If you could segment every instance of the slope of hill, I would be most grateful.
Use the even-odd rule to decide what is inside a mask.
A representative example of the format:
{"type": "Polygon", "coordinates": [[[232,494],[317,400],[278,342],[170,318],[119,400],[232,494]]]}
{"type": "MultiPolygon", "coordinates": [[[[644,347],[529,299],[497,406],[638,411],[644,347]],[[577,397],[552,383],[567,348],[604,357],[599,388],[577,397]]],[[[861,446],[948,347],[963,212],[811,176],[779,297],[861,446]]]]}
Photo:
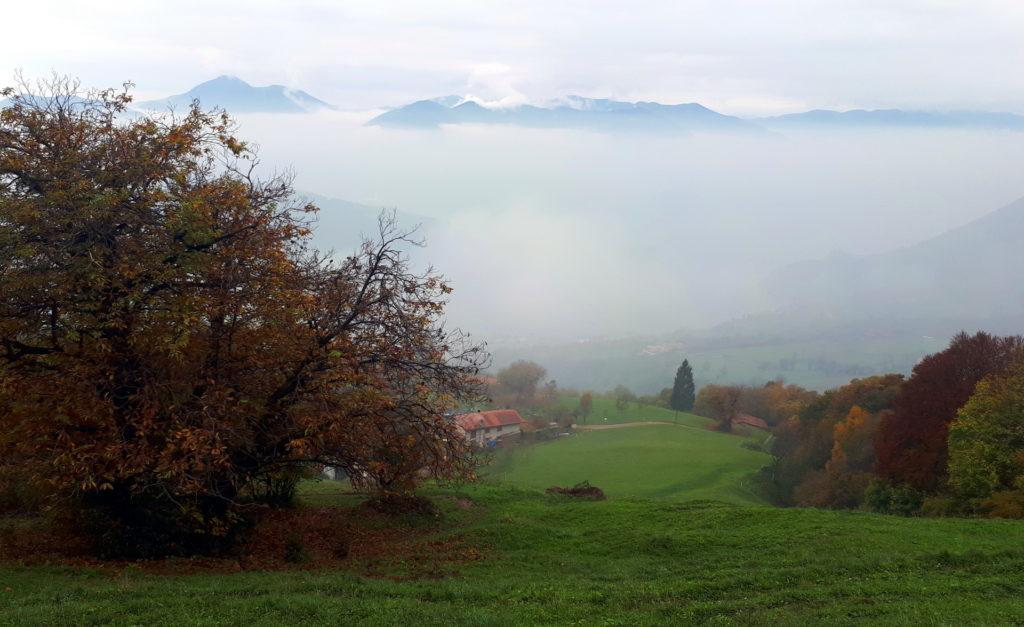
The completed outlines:
{"type": "Polygon", "coordinates": [[[221,107],[231,113],[304,113],[322,109],[333,109],[332,105],[320,100],[301,90],[294,90],[281,85],[272,85],[259,87],[253,86],[236,77],[224,75],[197,85],[187,92],[162,99],[137,103],[138,108],[150,110],[181,109],[188,106],[193,100],[199,100],[204,108],[221,107]]]}
{"type": "Polygon", "coordinates": [[[474,101],[450,96],[431,100],[420,101],[388,111],[370,121],[368,125],[395,127],[434,128],[443,125],[466,124],[504,124],[541,128],[582,128],[602,130],[644,130],[668,132],[708,131],[759,131],[757,126],[735,117],[721,114],[696,103],[669,105],[652,102],[627,102],[569,96],[550,107],[526,105],[509,108],[488,108],[474,101]]]}
{"type": "Polygon", "coordinates": [[[741,504],[764,504],[765,500],[754,487],[753,476],[770,460],[769,455],[741,447],[747,439],[688,425],[644,425],[597,431],[576,432],[571,436],[533,445],[498,451],[495,466],[484,470],[486,478],[517,486],[541,489],[554,485],[571,486],[586,480],[603,489],[610,498],[643,497],[676,500],[710,499],[741,504]]]}
{"type": "Polygon", "coordinates": [[[621,383],[638,392],[652,393],[671,384],[673,371],[685,356],[693,364],[697,383],[758,383],[777,378],[816,389],[839,386],[852,378],[887,372],[907,373],[922,356],[943,349],[951,336],[960,330],[1015,334],[1024,332],[1024,205],[1024,198],[970,223],[914,245],[878,255],[862,256],[840,254],[784,267],[766,280],[765,290],[774,305],[770,312],[744,317],[704,331],[659,336],[568,342],[555,345],[493,344],[496,368],[516,359],[531,359],[543,364],[562,386],[607,390],[621,383]]]}
{"type": "Polygon", "coordinates": [[[953,318],[979,321],[1024,314],[1024,198],[974,221],[910,247],[878,255],[860,256],[839,254],[823,259],[798,263],[782,269],[769,279],[765,288],[781,310],[812,312],[845,319],[884,316],[890,318],[953,318]]]}
{"type": "Polygon", "coordinates": [[[239,559],[168,561],[169,574],[148,574],[145,565],[136,563],[101,569],[76,566],[0,564],[0,624],[278,624],[307,623],[465,625],[602,624],[633,625],[723,623],[789,625],[869,623],[874,624],[1018,624],[1024,621],[1024,556],[1019,539],[1024,531],[1024,521],[905,518],[872,514],[635,499],[586,502],[510,488],[477,487],[431,495],[444,508],[444,518],[427,522],[395,520],[389,526],[404,529],[418,548],[416,563],[373,552],[372,541],[381,531],[360,525],[360,517],[351,515],[357,499],[345,494],[321,495],[325,515],[344,521],[351,547],[348,558],[330,568],[294,566],[292,570],[242,572],[239,559]],[[458,561],[445,560],[443,552],[460,540],[467,545],[458,561]]]}

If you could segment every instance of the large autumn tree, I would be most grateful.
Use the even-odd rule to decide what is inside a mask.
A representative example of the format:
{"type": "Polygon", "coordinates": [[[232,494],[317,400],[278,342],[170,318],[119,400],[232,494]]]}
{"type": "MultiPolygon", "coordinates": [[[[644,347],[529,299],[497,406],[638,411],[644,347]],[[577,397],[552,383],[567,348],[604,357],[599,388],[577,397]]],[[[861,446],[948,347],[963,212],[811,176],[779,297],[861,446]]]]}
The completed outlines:
{"type": "Polygon", "coordinates": [[[0,112],[0,462],[45,487],[56,501],[79,504],[111,550],[138,554],[211,549],[231,539],[246,499],[301,466],[319,464],[343,468],[356,484],[394,493],[411,491],[419,476],[462,477],[473,472],[470,451],[445,413],[477,392],[477,371],[487,355],[458,332],[440,324],[449,288],[435,272],[412,272],[401,250],[414,241],[383,218],[379,235],[348,258],[322,254],[308,247],[314,207],[294,200],[288,178],[256,179],[254,154],[234,136],[231,120],[222,112],[205,112],[195,105],[178,115],[139,118],[127,111],[128,90],[82,93],[75,81],[57,79],[35,87],[4,90],[10,104],[0,112]]]}
{"type": "Polygon", "coordinates": [[[893,413],[882,420],[876,437],[877,473],[896,484],[904,484],[923,491],[933,491],[943,486],[947,473],[947,440],[950,424],[957,412],[974,393],[976,385],[987,376],[1001,374],[1024,354],[1024,337],[997,337],[981,331],[972,336],[962,332],[953,338],[948,348],[925,358],[917,364],[895,401],[893,413]]]}

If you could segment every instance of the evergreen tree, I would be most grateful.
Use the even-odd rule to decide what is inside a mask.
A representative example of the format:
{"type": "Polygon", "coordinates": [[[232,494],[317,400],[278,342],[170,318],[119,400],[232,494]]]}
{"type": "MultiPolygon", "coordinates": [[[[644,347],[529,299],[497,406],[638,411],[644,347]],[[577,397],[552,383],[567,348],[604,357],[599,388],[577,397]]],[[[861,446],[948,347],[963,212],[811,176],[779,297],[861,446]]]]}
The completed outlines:
{"type": "Polygon", "coordinates": [[[689,411],[693,409],[695,398],[695,386],[693,378],[693,372],[688,360],[684,360],[676,373],[671,395],[670,400],[670,408],[677,411],[689,411]]]}

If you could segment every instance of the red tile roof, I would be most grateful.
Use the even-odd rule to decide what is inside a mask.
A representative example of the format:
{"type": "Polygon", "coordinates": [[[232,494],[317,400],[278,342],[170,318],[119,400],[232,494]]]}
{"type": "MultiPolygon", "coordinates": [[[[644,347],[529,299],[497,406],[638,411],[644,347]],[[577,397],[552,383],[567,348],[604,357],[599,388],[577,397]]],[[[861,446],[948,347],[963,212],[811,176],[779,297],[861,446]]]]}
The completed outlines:
{"type": "Polygon", "coordinates": [[[516,425],[525,423],[525,420],[519,415],[517,411],[509,409],[502,409],[464,414],[454,417],[457,423],[464,431],[473,431],[484,428],[516,425]]]}
{"type": "Polygon", "coordinates": [[[766,430],[770,430],[770,428],[764,420],[760,418],[748,414],[740,413],[733,421],[734,424],[740,424],[749,426],[755,428],[766,430]]]}

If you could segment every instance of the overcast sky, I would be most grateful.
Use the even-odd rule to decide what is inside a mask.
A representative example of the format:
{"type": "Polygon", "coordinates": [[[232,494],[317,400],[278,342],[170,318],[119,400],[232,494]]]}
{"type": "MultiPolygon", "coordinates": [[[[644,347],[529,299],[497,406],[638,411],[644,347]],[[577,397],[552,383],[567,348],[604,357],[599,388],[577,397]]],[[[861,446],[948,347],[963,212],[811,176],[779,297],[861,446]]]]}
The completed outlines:
{"type": "Polygon", "coordinates": [[[221,74],[233,74],[255,84],[279,83],[301,88],[350,110],[389,106],[452,92],[507,103],[544,101],[567,93],[669,102],[698,101],[727,113],[757,115],[816,108],[889,107],[941,109],[965,108],[1024,112],[1024,3],[1020,0],[828,0],[575,1],[527,0],[500,2],[436,0],[429,2],[348,1],[77,1],[37,0],[5,3],[3,35],[0,39],[0,72],[8,76],[19,67],[32,77],[52,70],[76,75],[92,86],[132,80],[143,99],[183,92],[193,85],[221,74]]]}

